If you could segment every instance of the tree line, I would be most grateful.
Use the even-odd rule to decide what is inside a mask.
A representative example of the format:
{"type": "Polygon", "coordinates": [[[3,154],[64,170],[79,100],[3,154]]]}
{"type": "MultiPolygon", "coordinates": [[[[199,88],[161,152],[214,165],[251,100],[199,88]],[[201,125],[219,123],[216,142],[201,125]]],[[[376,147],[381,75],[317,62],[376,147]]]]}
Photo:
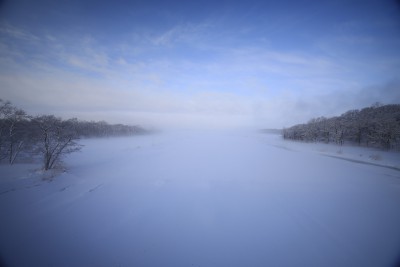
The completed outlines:
{"type": "Polygon", "coordinates": [[[0,163],[6,163],[13,164],[24,159],[37,157],[42,159],[44,171],[54,168],[57,164],[61,162],[62,155],[81,150],[82,145],[77,142],[81,138],[124,136],[142,134],[146,132],[143,128],[136,126],[131,126],[120,124],[109,124],[103,121],[98,122],[92,121],[80,121],[76,118],[65,120],[53,115],[30,116],[23,110],[13,106],[11,102],[0,99],[0,163]]]}
{"type": "Polygon", "coordinates": [[[374,147],[389,150],[400,150],[400,104],[382,105],[377,103],[372,106],[364,108],[360,110],[351,110],[339,116],[330,118],[320,117],[311,119],[308,123],[295,125],[289,128],[283,129],[283,139],[299,140],[310,142],[316,142],[335,143],[341,145],[345,143],[356,144],[361,146],[374,147]]]}

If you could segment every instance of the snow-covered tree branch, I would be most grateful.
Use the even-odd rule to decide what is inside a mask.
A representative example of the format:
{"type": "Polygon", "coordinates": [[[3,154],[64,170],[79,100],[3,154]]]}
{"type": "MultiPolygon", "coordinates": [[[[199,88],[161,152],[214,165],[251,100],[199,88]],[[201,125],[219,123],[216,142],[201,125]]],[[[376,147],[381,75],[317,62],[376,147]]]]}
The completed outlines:
{"type": "Polygon", "coordinates": [[[350,110],[338,117],[328,118],[318,118],[310,120],[308,123],[296,125],[283,130],[283,137],[287,139],[316,142],[333,142],[341,145],[345,142],[357,144],[361,146],[371,146],[389,150],[390,149],[400,150],[400,104],[385,105],[375,104],[373,106],[365,108],[361,110],[350,110]]]}
{"type": "Polygon", "coordinates": [[[103,121],[98,122],[92,121],[88,122],[75,119],[64,120],[51,115],[45,115],[34,117],[29,116],[24,110],[17,108],[10,103],[12,102],[0,100],[0,161],[6,161],[10,164],[15,163],[22,153],[25,156],[41,156],[43,160],[45,170],[53,168],[60,162],[63,155],[75,152],[80,150],[81,146],[77,141],[81,138],[123,136],[135,135],[147,132],[140,127],[120,124],[109,124],[103,121]]]}

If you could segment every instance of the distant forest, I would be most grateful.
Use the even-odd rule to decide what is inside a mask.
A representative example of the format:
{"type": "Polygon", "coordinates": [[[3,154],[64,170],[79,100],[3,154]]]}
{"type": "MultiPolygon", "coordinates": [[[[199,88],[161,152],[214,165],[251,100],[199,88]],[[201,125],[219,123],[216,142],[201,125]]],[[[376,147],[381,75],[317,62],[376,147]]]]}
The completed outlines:
{"type": "Polygon", "coordinates": [[[311,142],[316,142],[335,143],[341,145],[345,143],[356,144],[361,146],[374,147],[389,150],[400,150],[400,104],[382,105],[378,103],[370,107],[364,108],[360,110],[351,110],[337,117],[328,118],[322,117],[311,119],[308,123],[295,125],[289,128],[285,128],[282,133],[284,139],[297,140],[311,142]]]}
{"type": "Polygon", "coordinates": [[[53,115],[30,116],[25,111],[14,106],[8,101],[0,100],[0,162],[12,164],[16,162],[39,157],[43,160],[43,168],[46,170],[54,168],[61,160],[62,155],[74,152],[80,150],[81,146],[77,141],[82,138],[122,136],[127,136],[146,133],[144,129],[138,126],[131,126],[120,124],[109,124],[103,121],[80,121],[76,118],[65,120],[53,115]]]}

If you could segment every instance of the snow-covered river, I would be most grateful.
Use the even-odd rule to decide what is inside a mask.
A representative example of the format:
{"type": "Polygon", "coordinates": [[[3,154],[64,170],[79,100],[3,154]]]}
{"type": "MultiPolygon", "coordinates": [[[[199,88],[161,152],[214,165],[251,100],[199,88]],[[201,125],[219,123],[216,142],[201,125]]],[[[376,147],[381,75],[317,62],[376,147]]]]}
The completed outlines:
{"type": "Polygon", "coordinates": [[[343,160],[300,149],[290,142],[283,142],[275,135],[240,132],[183,132],[124,138],[83,140],[85,146],[81,153],[72,154],[65,160],[69,170],[49,182],[40,180],[40,174],[25,171],[33,166],[0,166],[0,266],[48,266],[67,267],[92,266],[117,267],[140,266],[324,266],[396,266],[400,261],[400,170],[343,160]]]}

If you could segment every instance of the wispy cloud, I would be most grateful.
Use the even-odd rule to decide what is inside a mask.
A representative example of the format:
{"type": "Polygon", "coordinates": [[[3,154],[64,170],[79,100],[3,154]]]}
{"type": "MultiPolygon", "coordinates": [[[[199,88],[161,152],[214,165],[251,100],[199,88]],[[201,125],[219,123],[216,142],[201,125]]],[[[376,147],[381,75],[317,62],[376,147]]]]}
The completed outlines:
{"type": "MultiPolygon", "coordinates": [[[[208,121],[214,125],[254,124],[261,127],[281,127],[307,120],[311,117],[334,115],[354,106],[356,102],[368,105],[375,100],[385,102],[389,99],[374,93],[368,98],[357,92],[368,85],[369,80],[363,81],[360,76],[366,67],[352,58],[339,58],[324,52],[316,53],[309,51],[289,51],[268,46],[244,43],[232,47],[223,42],[210,42],[208,31],[214,27],[211,23],[189,24],[178,24],[164,32],[137,34],[132,39],[111,40],[107,45],[91,36],[64,36],[60,34],[37,36],[12,27],[0,32],[13,38],[3,41],[0,64],[8,69],[0,72],[0,85],[3,89],[2,96],[38,113],[45,113],[47,109],[60,114],[79,115],[85,118],[102,119],[101,114],[117,121],[122,118],[130,123],[147,124],[151,122],[170,125],[197,124],[205,125],[208,121]],[[22,44],[27,38],[33,42],[28,48],[22,44]]],[[[380,59],[368,63],[381,63],[382,70],[390,65],[380,59]]],[[[346,40],[353,42],[370,41],[366,40],[346,40]]],[[[398,98],[392,89],[390,96],[398,98]]],[[[370,64],[376,69],[379,65],[370,64]]]]}
{"type": "Polygon", "coordinates": [[[25,41],[39,41],[40,39],[39,37],[29,32],[19,28],[14,27],[8,24],[2,24],[0,27],[0,33],[7,36],[17,39],[25,41]]]}
{"type": "Polygon", "coordinates": [[[161,33],[155,34],[151,37],[151,41],[154,45],[161,46],[170,46],[177,43],[186,43],[194,46],[196,43],[204,41],[204,38],[206,38],[207,33],[212,27],[211,22],[206,22],[198,24],[186,23],[182,24],[178,24],[167,30],[161,33]]]}

